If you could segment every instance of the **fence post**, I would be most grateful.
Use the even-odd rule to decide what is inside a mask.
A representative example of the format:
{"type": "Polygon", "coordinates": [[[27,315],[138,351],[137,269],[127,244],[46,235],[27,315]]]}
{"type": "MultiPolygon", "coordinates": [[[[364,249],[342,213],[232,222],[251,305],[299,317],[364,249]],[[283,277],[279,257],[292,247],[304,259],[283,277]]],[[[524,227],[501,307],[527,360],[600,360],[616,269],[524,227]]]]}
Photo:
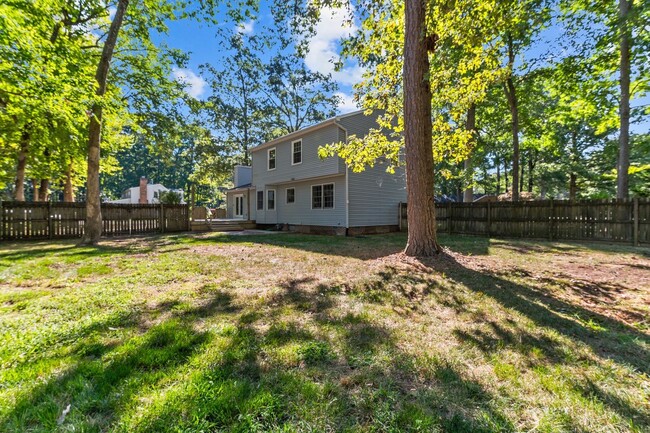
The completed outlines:
{"type": "Polygon", "coordinates": [[[638,198],[635,198],[633,204],[633,243],[634,247],[639,245],[639,202],[638,198]]]}
{"type": "Polygon", "coordinates": [[[165,231],[165,222],[164,209],[164,205],[162,202],[160,205],[160,209],[159,224],[161,233],[164,233],[165,231]]]}
{"type": "Polygon", "coordinates": [[[48,201],[47,207],[47,211],[48,231],[48,235],[49,239],[53,239],[53,227],[52,214],[52,210],[51,201],[48,201]]]}
{"type": "Polygon", "coordinates": [[[450,202],[448,202],[447,211],[447,228],[448,234],[452,234],[452,224],[451,213],[452,203],[450,202]]]}
{"type": "Polygon", "coordinates": [[[487,203],[487,235],[488,239],[490,237],[491,229],[491,204],[489,200],[487,203]]]}
{"type": "Polygon", "coordinates": [[[550,210],[549,231],[549,240],[553,241],[554,227],[554,206],[553,199],[550,199],[550,210]]]}

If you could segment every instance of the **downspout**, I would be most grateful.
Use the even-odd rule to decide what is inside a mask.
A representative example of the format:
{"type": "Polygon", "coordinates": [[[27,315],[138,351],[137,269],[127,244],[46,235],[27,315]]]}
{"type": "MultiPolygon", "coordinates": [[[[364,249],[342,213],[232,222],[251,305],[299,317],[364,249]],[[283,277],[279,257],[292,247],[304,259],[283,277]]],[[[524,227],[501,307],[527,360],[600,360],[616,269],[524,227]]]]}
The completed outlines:
{"type": "MultiPolygon", "coordinates": [[[[345,220],[346,232],[349,228],[349,173],[349,169],[347,164],[345,164],[345,191],[346,197],[345,216],[345,220]]],[[[337,117],[334,123],[343,131],[345,135],[345,139],[343,140],[347,143],[348,136],[348,132],[346,128],[341,125],[338,121],[340,117],[337,117]]]]}

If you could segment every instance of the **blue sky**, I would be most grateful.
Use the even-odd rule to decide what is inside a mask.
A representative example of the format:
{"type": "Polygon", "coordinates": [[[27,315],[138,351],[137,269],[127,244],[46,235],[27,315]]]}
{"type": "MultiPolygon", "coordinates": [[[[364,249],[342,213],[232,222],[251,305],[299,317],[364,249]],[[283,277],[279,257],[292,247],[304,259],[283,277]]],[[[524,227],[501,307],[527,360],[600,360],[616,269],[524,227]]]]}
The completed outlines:
{"type": "MultiPolygon", "coordinates": [[[[360,80],[363,70],[354,62],[348,62],[341,71],[335,71],[332,60],[338,59],[340,48],[339,40],[358,28],[345,25],[346,11],[342,9],[328,9],[322,11],[321,21],[316,28],[316,35],[309,42],[310,51],[306,58],[306,64],[310,69],[323,73],[330,73],[338,84],[341,103],[338,110],[340,114],[358,109],[352,100],[353,91],[352,86],[360,80]]],[[[199,65],[206,63],[219,64],[224,54],[215,35],[216,31],[215,27],[189,20],[170,22],[170,32],[163,39],[170,47],[179,48],[191,54],[187,68],[174,71],[175,76],[188,84],[188,93],[197,98],[206,98],[211,90],[199,75],[199,65]]],[[[554,25],[540,34],[540,43],[535,45],[526,55],[533,56],[551,52],[555,49],[560,50],[558,36],[561,31],[560,27],[554,25]]],[[[268,11],[269,5],[263,0],[256,18],[243,22],[239,31],[250,33],[259,32],[270,16],[268,11]]],[[[650,128],[650,120],[647,115],[643,122],[632,126],[632,132],[647,132],[650,128]]],[[[650,96],[631,101],[632,107],[650,105],[650,96]]],[[[225,16],[220,19],[220,26],[226,26],[236,31],[236,24],[228,22],[225,16]]]]}
{"type": "MultiPolygon", "coordinates": [[[[342,99],[338,109],[340,114],[358,109],[352,100],[352,85],[361,80],[362,69],[355,62],[348,62],[341,71],[335,71],[332,60],[338,59],[340,47],[339,40],[357,28],[351,28],[344,25],[346,15],[343,9],[325,9],[322,13],[321,21],[316,28],[316,34],[309,42],[309,52],[305,60],[307,67],[314,71],[331,74],[339,86],[338,96],[342,99]]],[[[204,98],[209,95],[210,90],[208,86],[199,75],[199,66],[204,63],[219,64],[224,54],[215,35],[216,27],[188,20],[170,22],[170,30],[168,35],[162,38],[170,47],[178,48],[190,53],[190,60],[186,68],[174,71],[174,76],[188,84],[188,93],[197,98],[204,98]]],[[[218,26],[225,26],[244,33],[252,33],[259,32],[267,20],[271,19],[268,13],[268,7],[267,3],[262,3],[258,17],[241,23],[239,27],[233,23],[224,21],[218,26]]]]}

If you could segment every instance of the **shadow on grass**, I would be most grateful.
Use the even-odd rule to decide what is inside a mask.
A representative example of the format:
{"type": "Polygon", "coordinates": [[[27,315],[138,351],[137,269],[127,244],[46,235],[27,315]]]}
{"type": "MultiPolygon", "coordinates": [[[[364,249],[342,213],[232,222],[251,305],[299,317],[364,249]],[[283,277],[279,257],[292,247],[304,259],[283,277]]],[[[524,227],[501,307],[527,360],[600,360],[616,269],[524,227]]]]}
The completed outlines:
{"type": "MultiPolygon", "coordinates": [[[[432,359],[431,376],[422,377],[412,356],[403,351],[392,331],[361,313],[340,314],[337,308],[337,289],[306,279],[286,280],[263,309],[242,310],[229,294],[222,292],[211,293],[191,308],[178,309],[183,304],[170,300],[157,304],[155,312],[167,318],[125,341],[111,343],[80,339],[75,350],[78,356],[73,366],[35,388],[15,404],[14,409],[1,420],[0,431],[54,431],[58,428],[91,431],[163,432],[168,431],[220,431],[253,432],[308,430],[315,431],[423,431],[478,432],[515,431],[514,425],[494,405],[494,396],[456,367],[442,359],[432,359]],[[203,331],[197,325],[204,319],[216,319],[222,326],[203,331]],[[60,426],[57,421],[68,404],[72,407],[60,426]],[[298,314],[287,317],[287,310],[298,314]]],[[[133,319],[146,322],[147,317],[138,316],[133,319]]]]}
{"type": "MultiPolygon", "coordinates": [[[[589,350],[594,355],[602,361],[611,361],[646,375],[650,375],[650,336],[624,323],[553,297],[531,285],[516,283],[501,277],[497,273],[480,272],[467,268],[447,255],[436,259],[421,260],[414,273],[399,272],[393,269],[378,275],[375,280],[366,284],[358,290],[364,299],[381,303],[386,302],[399,306],[404,300],[420,302],[425,296],[432,296],[436,302],[454,309],[458,313],[474,314],[472,306],[448,290],[436,288],[436,283],[425,275],[443,272],[448,279],[464,286],[472,292],[487,296],[509,310],[516,311],[533,322],[536,328],[522,327],[511,320],[499,323],[488,317],[475,317],[473,329],[456,329],[453,334],[459,341],[471,344],[487,355],[493,355],[504,349],[514,350],[527,357],[527,362],[531,368],[542,365],[578,365],[591,362],[591,358],[583,358],[563,342],[539,333],[540,329],[550,330],[589,350]]],[[[650,428],[650,416],[619,397],[602,389],[596,384],[590,382],[583,386],[574,386],[573,389],[585,398],[598,401],[620,415],[641,431],[650,428]]]]}
{"type": "Polygon", "coordinates": [[[332,290],[307,278],[282,282],[282,290],[270,299],[268,310],[241,315],[234,325],[221,331],[219,338],[228,341],[203,370],[164,403],[148,412],[133,431],[167,431],[172,426],[179,431],[300,431],[429,431],[474,432],[514,431],[514,427],[503,414],[493,407],[493,397],[476,382],[465,377],[453,366],[440,360],[434,368],[435,374],[427,379],[419,378],[412,357],[402,351],[390,330],[373,322],[362,314],[338,314],[332,290]],[[316,331],[301,320],[289,319],[280,313],[289,309],[312,318],[316,331]]]}
{"type": "MultiPolygon", "coordinates": [[[[389,267],[361,287],[335,287],[319,284],[310,277],[280,281],[279,290],[264,301],[263,307],[241,305],[231,294],[220,291],[209,292],[189,308],[173,298],[154,306],[161,323],[141,327],[141,334],[125,341],[103,342],[76,336],[78,358],[72,367],[32,390],[0,422],[5,431],[47,431],[74,427],[78,430],[146,432],[183,431],[396,431],[509,432],[518,429],[498,405],[499,399],[466,373],[463,365],[452,362],[435,353],[423,361],[404,350],[391,328],[360,310],[343,314],[337,309],[337,296],[358,296],[362,301],[393,305],[401,315],[414,314],[422,302],[434,300],[460,313],[472,314],[466,299],[425,277],[443,271],[447,278],[489,298],[531,320],[536,326],[551,330],[589,348],[596,356],[649,373],[648,336],[620,323],[549,296],[528,285],[514,283],[497,275],[478,272],[447,259],[423,263],[412,273],[389,267]],[[572,319],[576,316],[592,319],[606,330],[598,332],[572,319]],[[59,428],[57,420],[68,403],[72,409],[59,428]],[[211,319],[212,327],[202,328],[205,319],[211,319]],[[424,374],[418,363],[427,362],[424,374]]],[[[485,320],[481,329],[456,330],[454,337],[488,355],[505,346],[552,364],[577,363],[559,342],[509,322],[492,322],[485,320]]],[[[377,248],[377,240],[364,238],[352,242],[342,238],[283,235],[232,239],[221,235],[215,242],[252,242],[362,258],[379,257],[402,249],[403,235],[393,235],[385,249],[377,248]]],[[[650,426],[644,413],[595,385],[575,390],[602,403],[640,427],[650,426]]],[[[566,430],[581,431],[574,420],[566,419],[566,430]]],[[[148,320],[146,315],[132,318],[137,323],[148,320]]]]}

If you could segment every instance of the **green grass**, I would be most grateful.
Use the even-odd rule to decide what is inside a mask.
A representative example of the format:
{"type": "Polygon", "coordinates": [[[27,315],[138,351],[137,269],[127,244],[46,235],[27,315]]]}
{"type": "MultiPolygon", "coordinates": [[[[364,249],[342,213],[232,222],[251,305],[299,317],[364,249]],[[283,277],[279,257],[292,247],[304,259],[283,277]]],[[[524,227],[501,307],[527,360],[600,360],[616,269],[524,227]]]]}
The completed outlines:
{"type": "Polygon", "coordinates": [[[650,300],[647,274],[650,250],[602,244],[577,244],[492,240],[470,237],[441,237],[451,255],[427,261],[402,260],[398,255],[406,239],[400,234],[351,238],[283,234],[245,237],[209,234],[106,241],[98,248],[76,248],[72,242],[0,245],[0,432],[327,432],[650,432],[650,300]]]}

